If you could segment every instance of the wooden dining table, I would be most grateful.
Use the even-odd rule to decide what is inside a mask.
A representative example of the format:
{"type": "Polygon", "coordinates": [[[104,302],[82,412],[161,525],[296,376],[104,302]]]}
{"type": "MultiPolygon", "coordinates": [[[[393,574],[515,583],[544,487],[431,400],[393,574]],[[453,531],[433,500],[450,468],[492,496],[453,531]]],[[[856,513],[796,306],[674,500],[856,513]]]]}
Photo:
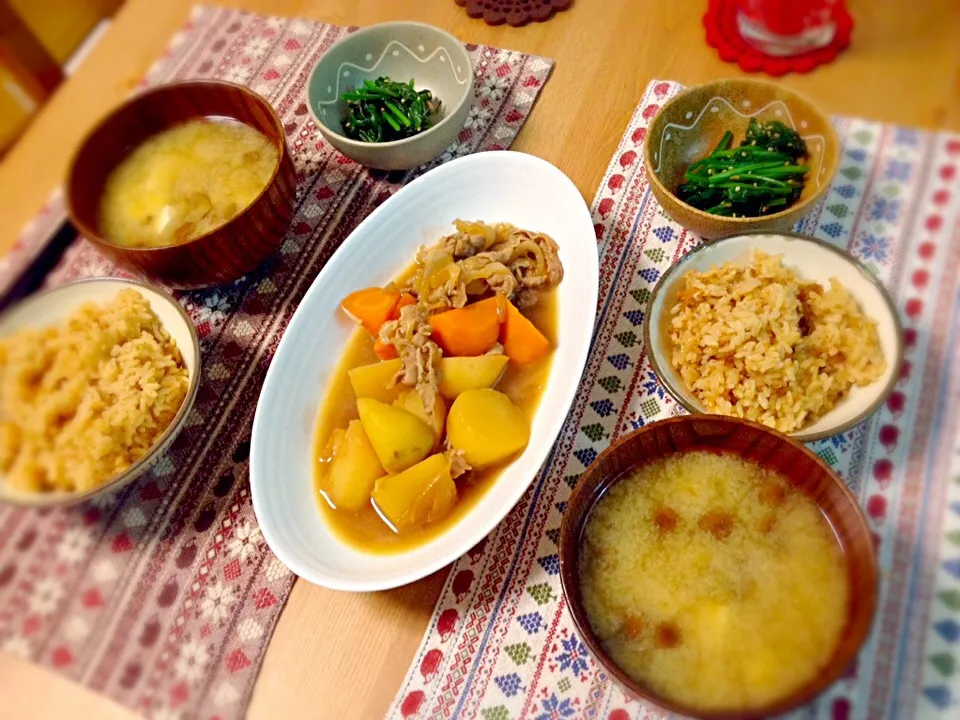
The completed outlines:
{"type": "MultiPolygon", "coordinates": [[[[645,85],[654,77],[690,84],[742,73],[736,66],[722,62],[706,43],[701,22],[706,0],[635,1],[579,0],[547,22],[516,28],[471,19],[451,0],[223,0],[222,4],[268,14],[306,17],[336,24],[361,26],[391,20],[416,20],[442,27],[464,40],[539,54],[556,60],[553,75],[512,148],[545,158],[563,170],[590,201],[645,85]]],[[[445,571],[390,592],[356,594],[335,592],[297,581],[272,637],[249,710],[250,718],[376,718],[384,715],[416,652],[445,579],[445,571]]],[[[960,9],[956,0],[892,1],[849,0],[856,24],[851,47],[834,62],[809,74],[784,76],[781,82],[808,95],[830,113],[853,115],[894,123],[960,131],[960,9]]],[[[194,0],[127,0],[101,42],[44,108],[23,137],[0,164],[0,252],[8,251],[21,229],[63,179],[71,154],[86,130],[103,114],[127,96],[186,19],[194,0]]],[[[0,652],[0,718],[131,718],[133,712],[46,670],[0,652]]]]}

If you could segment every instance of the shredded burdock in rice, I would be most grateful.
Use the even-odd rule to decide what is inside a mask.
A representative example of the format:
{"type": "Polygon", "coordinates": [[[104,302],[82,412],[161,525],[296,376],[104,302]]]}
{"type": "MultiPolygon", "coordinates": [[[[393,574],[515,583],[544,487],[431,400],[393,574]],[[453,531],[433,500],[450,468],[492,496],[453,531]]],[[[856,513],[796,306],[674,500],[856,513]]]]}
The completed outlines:
{"type": "Polygon", "coordinates": [[[0,339],[0,470],[13,487],[35,492],[88,490],[97,487],[144,456],[174,419],[186,395],[190,379],[179,350],[142,295],[129,289],[120,291],[113,300],[103,304],[85,303],[58,326],[25,329],[10,337],[0,339]]]}
{"type": "Polygon", "coordinates": [[[757,251],[747,263],[728,262],[704,272],[690,271],[685,274],[671,313],[671,362],[687,386],[709,412],[749,419],[789,433],[812,423],[834,407],[855,386],[866,386],[880,378],[886,369],[875,322],[863,314],[848,290],[832,277],[829,288],[799,278],[796,273],[783,265],[781,257],[757,251]]]}

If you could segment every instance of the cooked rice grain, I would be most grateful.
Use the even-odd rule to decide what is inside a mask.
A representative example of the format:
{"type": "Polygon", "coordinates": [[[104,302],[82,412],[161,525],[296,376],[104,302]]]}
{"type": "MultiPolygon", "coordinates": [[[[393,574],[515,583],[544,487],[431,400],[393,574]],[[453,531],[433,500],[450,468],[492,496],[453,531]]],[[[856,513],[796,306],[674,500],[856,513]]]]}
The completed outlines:
{"type": "Polygon", "coordinates": [[[40,329],[28,328],[0,341],[0,470],[12,486],[29,491],[83,491],[97,487],[145,455],[176,415],[186,395],[190,379],[179,350],[141,294],[125,288],[106,304],[85,303],[59,325],[40,329]]]}
{"type": "Polygon", "coordinates": [[[728,262],[704,272],[690,271],[684,275],[676,303],[671,311],[671,363],[707,411],[756,421],[788,433],[811,424],[833,408],[854,386],[866,386],[880,378],[886,369],[875,322],[863,315],[850,293],[833,277],[827,289],[817,283],[804,281],[782,264],[781,257],[757,251],[745,265],[728,262]]]}

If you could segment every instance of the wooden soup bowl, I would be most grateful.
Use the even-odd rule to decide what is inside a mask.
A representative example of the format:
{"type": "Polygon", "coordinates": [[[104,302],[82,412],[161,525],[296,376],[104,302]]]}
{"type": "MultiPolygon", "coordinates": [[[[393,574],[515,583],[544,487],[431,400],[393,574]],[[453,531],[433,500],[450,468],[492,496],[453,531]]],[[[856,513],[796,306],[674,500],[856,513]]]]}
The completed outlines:
{"type": "Polygon", "coordinates": [[[870,630],[876,607],[878,576],[874,544],[865,519],[854,496],[830,467],[804,446],[767,427],[744,420],[715,415],[688,415],[653,423],[628,434],[606,449],[581,477],[566,507],[561,527],[560,550],[560,571],[563,593],[580,636],[606,672],[633,697],[679,714],[711,720],[728,720],[765,717],[785,713],[807,703],[842,676],[850,666],[870,630]],[[652,460],[686,452],[703,450],[728,453],[779,473],[795,487],[813,499],[829,521],[842,548],[850,585],[850,603],[847,620],[836,648],[826,667],[805,686],[769,706],[740,711],[700,711],[674,702],[629,677],[608,654],[589,623],[583,601],[580,579],[580,546],[589,513],[606,490],[644,464],[652,460]]]}
{"type": "Polygon", "coordinates": [[[188,289],[228,283],[255,269],[281,242],[293,216],[296,187],[296,175],[279,118],[266,100],[244,87],[219,81],[198,81],[166,85],[138,94],[113,111],[88,134],[73,157],[67,177],[66,194],[69,217],[77,229],[105,255],[129,271],[171,287],[188,289]],[[279,152],[279,162],[262,193],[233,219],[210,232],[180,244],[151,248],[122,247],[107,240],[101,234],[99,221],[101,197],[109,174],[134,149],[149,137],[188,120],[201,117],[232,118],[253,127],[270,139],[279,152]]]}

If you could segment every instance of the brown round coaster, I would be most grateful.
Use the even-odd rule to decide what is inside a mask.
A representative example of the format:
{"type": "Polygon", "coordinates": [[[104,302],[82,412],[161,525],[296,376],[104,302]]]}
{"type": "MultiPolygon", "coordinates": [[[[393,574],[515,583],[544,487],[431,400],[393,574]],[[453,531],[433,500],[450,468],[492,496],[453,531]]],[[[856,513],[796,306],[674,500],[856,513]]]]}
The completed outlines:
{"type": "Polygon", "coordinates": [[[498,25],[505,22],[513,26],[522,26],[532,21],[543,22],[550,19],[555,12],[565,10],[572,5],[573,0],[454,0],[458,5],[466,8],[467,14],[472,18],[483,18],[488,25],[498,25]]]}

